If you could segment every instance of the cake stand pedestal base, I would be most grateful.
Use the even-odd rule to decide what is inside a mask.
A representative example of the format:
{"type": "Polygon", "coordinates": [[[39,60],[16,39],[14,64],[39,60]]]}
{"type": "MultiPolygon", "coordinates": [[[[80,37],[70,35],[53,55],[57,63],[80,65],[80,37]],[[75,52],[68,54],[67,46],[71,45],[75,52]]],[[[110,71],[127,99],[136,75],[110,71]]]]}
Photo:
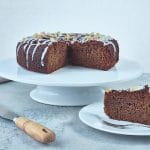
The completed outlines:
{"type": "Polygon", "coordinates": [[[32,99],[41,103],[53,105],[64,106],[81,106],[90,104],[94,102],[96,102],[102,99],[103,99],[103,92],[101,88],[99,87],[58,87],[52,86],[54,87],[44,86],[37,86],[35,89],[30,92],[30,95],[32,99]]]}

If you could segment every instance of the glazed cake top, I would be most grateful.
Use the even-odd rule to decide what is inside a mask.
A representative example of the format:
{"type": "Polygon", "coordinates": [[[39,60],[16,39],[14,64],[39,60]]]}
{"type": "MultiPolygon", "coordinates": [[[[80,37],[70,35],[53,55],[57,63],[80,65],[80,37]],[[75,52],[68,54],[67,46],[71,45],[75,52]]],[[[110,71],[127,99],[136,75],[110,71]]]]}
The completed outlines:
{"type": "Polygon", "coordinates": [[[131,92],[138,91],[145,89],[146,87],[149,88],[149,93],[150,91],[150,85],[138,85],[140,86],[136,86],[128,88],[129,87],[125,88],[106,88],[105,91],[107,93],[114,91],[122,92],[123,91],[131,92]]]}
{"type": "Polygon", "coordinates": [[[38,41],[42,43],[42,39],[44,42],[45,40],[50,44],[54,42],[63,41],[68,41],[72,43],[77,42],[83,43],[89,41],[93,40],[97,41],[101,41],[106,43],[114,39],[112,37],[103,35],[99,33],[93,33],[95,32],[89,33],[63,33],[59,32],[53,33],[48,33],[43,32],[39,33],[36,33],[32,36],[24,38],[23,39],[23,40],[19,42],[25,42],[32,39],[38,40],[40,40],[38,41]]]}
{"type": "Polygon", "coordinates": [[[28,66],[28,62],[29,52],[31,48],[31,47],[35,47],[34,48],[32,52],[32,60],[34,59],[34,55],[38,49],[40,47],[38,46],[44,45],[45,47],[41,56],[41,66],[44,66],[44,62],[43,61],[48,50],[49,46],[56,42],[60,42],[63,41],[67,43],[72,43],[72,44],[76,42],[83,43],[94,40],[95,41],[101,41],[103,44],[103,46],[112,45],[114,53],[114,55],[116,51],[116,47],[113,41],[112,40],[114,39],[109,36],[102,35],[99,33],[93,33],[95,32],[89,33],[62,33],[58,32],[54,33],[47,33],[44,32],[40,33],[36,33],[32,36],[24,38],[18,43],[16,51],[16,55],[18,56],[19,51],[22,46],[26,55],[27,68],[28,66]]]}

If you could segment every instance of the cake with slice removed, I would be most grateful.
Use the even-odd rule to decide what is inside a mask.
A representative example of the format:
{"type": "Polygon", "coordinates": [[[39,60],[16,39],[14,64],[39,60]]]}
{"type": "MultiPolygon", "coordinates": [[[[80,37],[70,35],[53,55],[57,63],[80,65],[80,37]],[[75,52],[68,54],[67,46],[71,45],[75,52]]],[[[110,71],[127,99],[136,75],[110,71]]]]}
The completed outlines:
{"type": "Polygon", "coordinates": [[[109,36],[102,35],[98,33],[63,33],[57,32],[55,33],[43,33],[32,35],[34,36],[27,37],[18,42],[16,49],[16,56],[18,64],[24,68],[25,68],[30,71],[38,72],[47,74],[59,69],[67,65],[67,64],[72,65],[91,68],[103,70],[108,70],[112,68],[118,62],[119,58],[119,47],[117,41],[113,38],[109,36]]]}

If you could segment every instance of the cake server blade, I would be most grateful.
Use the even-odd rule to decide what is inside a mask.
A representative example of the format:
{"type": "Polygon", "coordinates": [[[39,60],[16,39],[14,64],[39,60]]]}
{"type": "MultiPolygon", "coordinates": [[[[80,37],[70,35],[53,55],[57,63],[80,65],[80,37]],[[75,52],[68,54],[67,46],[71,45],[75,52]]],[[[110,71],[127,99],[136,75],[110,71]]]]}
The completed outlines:
{"type": "Polygon", "coordinates": [[[0,116],[5,119],[12,120],[15,118],[18,118],[19,116],[19,115],[11,111],[5,107],[4,106],[0,106],[0,116]]]}

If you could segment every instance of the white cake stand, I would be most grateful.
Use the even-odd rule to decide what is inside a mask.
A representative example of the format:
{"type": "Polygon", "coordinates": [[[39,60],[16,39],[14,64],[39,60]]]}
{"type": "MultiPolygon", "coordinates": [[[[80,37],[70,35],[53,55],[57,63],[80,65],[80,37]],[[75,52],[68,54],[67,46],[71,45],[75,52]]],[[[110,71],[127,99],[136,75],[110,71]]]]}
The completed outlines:
{"type": "Polygon", "coordinates": [[[24,69],[17,64],[15,58],[10,58],[12,59],[8,59],[0,61],[0,76],[5,78],[19,82],[38,85],[34,90],[33,89],[30,93],[31,98],[36,101],[47,104],[65,106],[79,106],[86,105],[92,103],[101,99],[103,95],[102,91],[100,87],[101,86],[108,83],[119,82],[130,80],[139,77],[143,71],[139,64],[133,61],[125,59],[120,59],[120,60],[116,67],[108,71],[102,71],[94,69],[90,69],[82,67],[67,66],[52,73],[47,75],[45,74],[31,72],[24,69]]]}

